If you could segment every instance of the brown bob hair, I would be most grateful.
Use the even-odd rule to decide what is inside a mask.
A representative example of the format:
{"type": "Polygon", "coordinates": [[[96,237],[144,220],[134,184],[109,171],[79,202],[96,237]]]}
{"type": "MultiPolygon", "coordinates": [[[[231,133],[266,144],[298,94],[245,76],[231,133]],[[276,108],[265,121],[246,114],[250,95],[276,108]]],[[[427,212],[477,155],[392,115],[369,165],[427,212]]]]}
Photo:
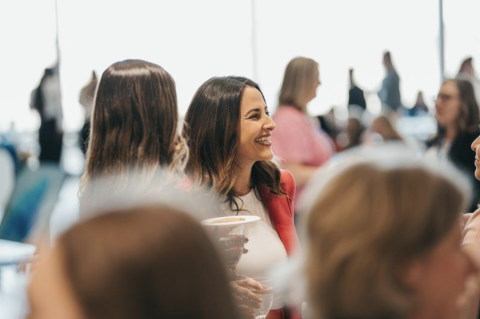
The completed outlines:
{"type": "Polygon", "coordinates": [[[67,281],[71,287],[85,318],[100,319],[112,318],[121,319],[166,318],[189,319],[210,319],[239,318],[223,264],[213,245],[199,224],[186,214],[165,206],[144,206],[121,211],[111,211],[77,224],[60,236],[57,242],[62,265],[65,270],[67,281]]]}
{"type": "Polygon", "coordinates": [[[405,284],[401,277],[401,267],[412,260],[428,255],[449,233],[459,221],[460,213],[466,206],[466,199],[461,189],[446,177],[420,166],[405,166],[383,167],[370,163],[357,163],[347,168],[329,180],[326,187],[313,204],[307,223],[308,253],[306,268],[308,287],[312,305],[318,316],[325,318],[360,318],[364,319],[395,318],[407,318],[415,305],[415,292],[405,284]]]}
{"type": "MultiPolygon", "coordinates": [[[[238,143],[237,128],[240,121],[240,107],[244,88],[248,86],[256,89],[264,96],[257,83],[244,77],[228,76],[226,77],[214,77],[205,82],[196,92],[186,113],[183,135],[188,141],[190,155],[186,167],[186,173],[202,188],[210,189],[221,196],[226,196],[232,210],[234,204],[238,212],[238,206],[234,199],[235,195],[233,189],[236,178],[234,171],[236,150],[238,143]]],[[[273,161],[258,161],[252,167],[252,185],[256,191],[258,186],[267,187],[271,193],[281,195],[285,194],[280,185],[281,172],[278,164],[273,161]]]]}
{"type": "Polygon", "coordinates": [[[154,172],[162,166],[172,171],[182,172],[188,155],[188,149],[185,142],[178,132],[178,118],[177,99],[175,83],[171,75],[160,66],[146,61],[138,60],[125,60],[113,64],[106,69],[102,75],[96,94],[92,119],[90,139],[87,154],[86,169],[81,181],[81,195],[91,180],[99,176],[110,176],[114,175],[125,176],[110,191],[115,191],[124,187],[129,182],[124,174],[128,170],[134,170],[138,172],[144,172],[143,177],[148,180],[148,174],[154,172]]]}

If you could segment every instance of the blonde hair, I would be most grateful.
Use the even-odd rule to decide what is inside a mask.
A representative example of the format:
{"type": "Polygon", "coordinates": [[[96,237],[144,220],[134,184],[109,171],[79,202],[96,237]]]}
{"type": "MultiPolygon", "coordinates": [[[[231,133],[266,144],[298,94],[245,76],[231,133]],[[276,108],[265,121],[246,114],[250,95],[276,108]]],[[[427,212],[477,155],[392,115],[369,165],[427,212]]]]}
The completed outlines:
{"type": "Polygon", "coordinates": [[[466,199],[458,186],[445,177],[419,166],[408,166],[386,168],[367,163],[353,165],[337,175],[331,180],[313,205],[307,222],[308,254],[306,270],[308,281],[308,288],[312,304],[318,316],[328,318],[367,318],[371,319],[384,318],[400,318],[408,316],[415,302],[413,291],[400,279],[400,267],[411,260],[428,254],[448,233],[458,221],[459,213],[466,206],[466,199]]]}
{"type": "Polygon", "coordinates": [[[279,96],[279,106],[290,105],[302,110],[301,107],[303,106],[305,97],[311,89],[312,90],[315,82],[316,70],[318,70],[318,63],[312,59],[303,57],[297,57],[290,61],[287,66],[279,96]]]}

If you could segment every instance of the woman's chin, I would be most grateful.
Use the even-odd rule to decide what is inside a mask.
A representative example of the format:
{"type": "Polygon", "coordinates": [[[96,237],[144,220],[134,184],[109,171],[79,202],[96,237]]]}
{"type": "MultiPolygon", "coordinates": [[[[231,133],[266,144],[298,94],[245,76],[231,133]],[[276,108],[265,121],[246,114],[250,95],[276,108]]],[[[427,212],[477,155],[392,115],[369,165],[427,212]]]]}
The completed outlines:
{"type": "Polygon", "coordinates": [[[475,171],[475,175],[474,173],[476,179],[479,180],[480,180],[480,168],[477,167],[475,171]]]}

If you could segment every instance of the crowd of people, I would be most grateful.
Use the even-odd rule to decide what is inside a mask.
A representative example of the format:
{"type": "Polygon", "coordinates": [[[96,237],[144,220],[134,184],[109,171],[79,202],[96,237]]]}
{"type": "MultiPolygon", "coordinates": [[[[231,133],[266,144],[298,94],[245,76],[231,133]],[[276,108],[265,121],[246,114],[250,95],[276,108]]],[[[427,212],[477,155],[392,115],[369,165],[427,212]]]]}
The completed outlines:
{"type": "MultiPolygon", "coordinates": [[[[98,80],[95,73],[81,95],[82,106],[92,111],[85,119],[82,143],[85,147],[86,167],[80,182],[79,207],[80,220],[58,237],[52,248],[41,249],[39,258],[32,267],[32,278],[29,288],[30,318],[120,319],[147,318],[201,318],[412,319],[479,319],[480,283],[480,210],[476,210],[480,197],[480,117],[474,87],[468,79],[448,79],[442,84],[435,105],[438,131],[428,144],[424,160],[408,153],[404,139],[395,127],[393,113],[399,113],[402,107],[399,88],[400,79],[393,64],[391,54],[386,52],[383,61],[387,74],[378,95],[388,112],[372,121],[370,130],[379,136],[385,146],[391,142],[396,146],[366,160],[354,150],[364,142],[365,124],[358,118],[350,118],[347,144],[341,145],[337,129],[328,130],[321,120],[309,114],[307,106],[321,84],[319,64],[311,58],[299,57],[291,60],[286,68],[275,113],[271,115],[260,86],[250,79],[238,76],[213,77],[200,86],[193,97],[180,128],[175,80],[162,66],[142,60],[125,60],[110,65],[98,80]],[[199,223],[206,217],[234,217],[257,216],[259,221],[244,225],[246,238],[234,248],[243,250],[234,275],[225,268],[225,251],[213,241],[211,232],[199,223]],[[259,278],[270,277],[272,269],[283,266],[296,257],[303,262],[297,270],[305,283],[305,294],[300,298],[290,298],[290,293],[275,289],[268,314],[257,314],[254,310],[263,306],[266,287],[259,278]],[[196,201],[208,204],[182,209],[174,204],[143,200],[147,193],[153,199],[164,190],[165,186],[196,201]],[[128,197],[129,205],[109,207],[99,205],[107,198],[120,203],[128,197]],[[335,162],[335,153],[350,148],[343,160],[335,162]]],[[[41,132],[51,132],[53,142],[61,133],[54,128],[62,118],[51,118],[46,110],[55,106],[37,102],[34,107],[43,113],[41,132]]],[[[355,83],[351,69],[349,101],[365,112],[366,104],[363,92],[355,83]]],[[[415,112],[427,112],[420,93],[415,112]]],[[[38,88],[33,101],[39,101],[46,90],[38,88]]],[[[55,155],[57,150],[53,144],[44,151],[55,155]]]]}

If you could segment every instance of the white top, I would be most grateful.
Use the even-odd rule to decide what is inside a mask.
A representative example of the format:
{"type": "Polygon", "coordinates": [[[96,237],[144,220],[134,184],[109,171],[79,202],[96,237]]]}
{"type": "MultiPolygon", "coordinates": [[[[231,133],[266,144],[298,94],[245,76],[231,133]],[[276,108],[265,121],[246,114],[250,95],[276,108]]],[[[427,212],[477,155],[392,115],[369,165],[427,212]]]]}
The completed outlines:
{"type": "MultiPolygon", "coordinates": [[[[258,216],[262,219],[253,223],[245,224],[245,236],[249,241],[244,245],[248,252],[242,256],[237,266],[237,272],[242,275],[252,278],[259,277],[268,277],[271,269],[281,263],[286,262],[288,258],[286,250],[271,222],[270,217],[267,210],[261,201],[256,196],[253,190],[246,195],[240,197],[241,200],[236,199],[239,206],[242,210],[237,214],[258,216]]],[[[274,296],[274,301],[272,309],[276,309],[281,308],[284,304],[282,296],[274,296]]],[[[228,207],[224,212],[228,215],[238,215],[228,207]]]]}
{"type": "Polygon", "coordinates": [[[16,242],[5,240],[0,239],[0,266],[6,265],[10,265],[19,264],[32,258],[33,258],[36,251],[36,247],[34,245],[16,242]]]}
{"type": "MultiPolygon", "coordinates": [[[[58,132],[62,132],[63,113],[62,104],[62,99],[60,81],[58,74],[54,74],[46,79],[45,80],[42,87],[43,99],[44,106],[43,111],[43,115],[45,120],[56,120],[56,127],[58,132]]],[[[33,90],[31,94],[31,100],[30,102],[32,107],[35,102],[35,98],[36,90],[33,90]]]]}
{"type": "Polygon", "coordinates": [[[437,163],[442,164],[447,163],[449,162],[448,155],[451,146],[451,142],[444,142],[441,147],[441,148],[436,147],[438,146],[433,146],[428,149],[425,154],[424,158],[428,161],[437,163]]]}

